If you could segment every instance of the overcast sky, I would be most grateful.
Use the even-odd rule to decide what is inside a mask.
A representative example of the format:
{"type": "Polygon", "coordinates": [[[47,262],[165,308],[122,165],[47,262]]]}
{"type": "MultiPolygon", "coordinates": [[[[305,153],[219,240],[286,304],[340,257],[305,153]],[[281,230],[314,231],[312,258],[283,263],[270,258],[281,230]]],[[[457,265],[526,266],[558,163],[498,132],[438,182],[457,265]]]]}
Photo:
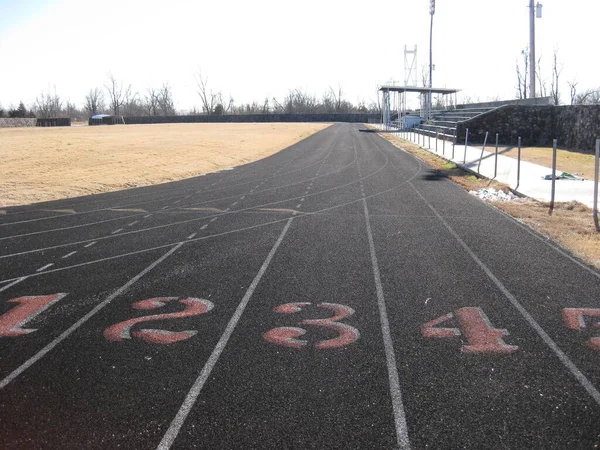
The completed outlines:
{"type": "MultiPolygon", "coordinates": [[[[142,94],[149,87],[168,81],[173,89],[177,108],[186,109],[201,105],[195,90],[194,73],[201,69],[211,88],[234,98],[237,103],[276,97],[281,99],[289,89],[300,88],[320,96],[329,86],[342,86],[347,99],[353,102],[376,100],[376,85],[392,80],[404,80],[404,46],[418,45],[418,67],[428,63],[429,39],[429,0],[343,0],[230,0],[226,1],[146,0],[98,1],[74,0],[0,0],[0,104],[7,106],[23,101],[29,106],[42,91],[55,88],[60,97],[81,105],[88,89],[105,84],[109,71],[142,94]]],[[[528,0],[437,0],[433,31],[434,87],[462,88],[462,95],[483,100],[499,97],[503,99],[514,98],[516,81],[515,69],[516,59],[529,42],[528,0]]],[[[600,11],[600,0],[543,0],[543,17],[536,20],[537,55],[542,57],[542,76],[550,79],[552,52],[557,47],[562,68],[561,87],[563,102],[568,100],[567,80],[578,79],[580,89],[600,86],[597,24],[600,11]]]]}

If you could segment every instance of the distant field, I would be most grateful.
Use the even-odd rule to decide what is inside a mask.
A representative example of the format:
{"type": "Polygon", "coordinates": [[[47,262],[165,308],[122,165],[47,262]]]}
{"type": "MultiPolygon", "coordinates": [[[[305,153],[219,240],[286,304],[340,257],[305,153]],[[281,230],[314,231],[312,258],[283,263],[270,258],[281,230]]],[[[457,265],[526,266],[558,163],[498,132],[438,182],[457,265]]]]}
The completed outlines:
{"type": "Polygon", "coordinates": [[[110,191],[177,180],[212,172],[264,158],[329,126],[325,124],[298,123],[212,124],[174,124],[49,128],[0,128],[0,158],[2,165],[0,180],[0,206],[16,205],[110,191]]]}

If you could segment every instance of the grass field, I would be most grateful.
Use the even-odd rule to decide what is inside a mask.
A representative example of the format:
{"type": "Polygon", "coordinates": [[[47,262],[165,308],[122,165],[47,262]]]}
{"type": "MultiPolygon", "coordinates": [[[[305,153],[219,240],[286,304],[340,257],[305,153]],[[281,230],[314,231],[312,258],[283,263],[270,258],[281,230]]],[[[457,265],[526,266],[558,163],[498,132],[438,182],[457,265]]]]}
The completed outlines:
{"type": "MultiPolygon", "coordinates": [[[[594,180],[594,154],[588,154],[573,151],[557,149],[557,170],[563,171],[579,175],[585,178],[594,180]]],[[[527,147],[522,148],[521,155],[522,160],[548,167],[552,166],[552,147],[527,147]]],[[[515,147],[499,147],[499,154],[517,159],[519,150],[515,147]]],[[[495,151],[496,148],[487,146],[487,151],[495,151]]]]}
{"type": "Polygon", "coordinates": [[[330,125],[327,124],[302,123],[214,124],[164,124],[86,127],[42,128],[0,128],[0,159],[2,163],[2,175],[0,179],[0,206],[17,205],[104,192],[177,180],[212,172],[261,159],[291,145],[330,125]]]}

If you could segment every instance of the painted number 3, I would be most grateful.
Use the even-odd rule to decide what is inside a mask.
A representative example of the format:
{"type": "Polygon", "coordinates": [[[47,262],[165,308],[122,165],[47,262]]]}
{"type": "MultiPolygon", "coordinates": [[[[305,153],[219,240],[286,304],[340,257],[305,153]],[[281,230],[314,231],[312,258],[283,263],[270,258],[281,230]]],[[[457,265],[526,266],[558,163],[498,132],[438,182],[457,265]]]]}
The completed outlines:
{"type": "MultiPolygon", "coordinates": [[[[298,324],[306,326],[308,325],[326,328],[339,333],[335,338],[319,341],[313,345],[318,349],[328,349],[344,347],[356,341],[360,336],[359,331],[355,328],[340,321],[354,314],[354,310],[348,306],[332,303],[321,303],[315,306],[319,308],[333,311],[334,315],[330,318],[301,320],[298,324]]],[[[308,344],[307,340],[297,339],[307,333],[306,329],[298,327],[277,327],[266,332],[263,336],[266,341],[271,343],[293,348],[302,348],[308,344]]],[[[312,303],[306,302],[282,304],[274,308],[274,312],[282,314],[294,314],[300,312],[312,303]]]]}

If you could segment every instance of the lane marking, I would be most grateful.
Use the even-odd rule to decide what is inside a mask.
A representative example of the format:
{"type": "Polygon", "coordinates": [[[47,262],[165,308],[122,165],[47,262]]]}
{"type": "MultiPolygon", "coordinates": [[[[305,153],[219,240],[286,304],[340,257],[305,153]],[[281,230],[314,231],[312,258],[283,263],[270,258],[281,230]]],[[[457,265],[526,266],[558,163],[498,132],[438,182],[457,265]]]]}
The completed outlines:
{"type": "Polygon", "coordinates": [[[168,206],[165,206],[160,209],[163,210],[164,210],[168,208],[168,206]]]}
{"type": "Polygon", "coordinates": [[[54,263],[50,263],[36,270],[36,272],[40,272],[43,271],[48,268],[54,265],[54,263]]]}
{"type": "Polygon", "coordinates": [[[64,259],[68,258],[73,255],[77,253],[77,251],[73,251],[69,253],[63,256],[62,255],[62,259],[64,259]]]}
{"type": "Polygon", "coordinates": [[[151,215],[152,217],[152,214],[148,214],[142,217],[145,219],[146,219],[150,217],[151,215]]]}
{"type": "Polygon", "coordinates": [[[240,200],[244,200],[246,198],[245,194],[244,196],[240,197],[240,200]]]}
{"type": "Polygon", "coordinates": [[[126,226],[128,226],[130,227],[138,223],[140,221],[135,221],[130,223],[126,226]]]}
{"type": "Polygon", "coordinates": [[[174,202],[173,203],[173,204],[177,204],[181,202],[183,200],[181,199],[179,200],[178,200],[174,202]]]}
{"type": "Polygon", "coordinates": [[[4,286],[0,288],[0,292],[2,292],[19,283],[23,281],[28,278],[28,276],[24,276],[24,277],[19,278],[4,286]]]}
{"type": "Polygon", "coordinates": [[[94,241],[89,243],[85,245],[84,244],[84,248],[88,248],[96,244],[97,242],[98,241],[94,241]]]}
{"type": "Polygon", "coordinates": [[[112,208],[108,210],[111,211],[121,211],[126,212],[143,213],[147,213],[148,211],[144,209],[134,208],[112,208]]]}
{"type": "Polygon", "coordinates": [[[46,355],[81,326],[111,302],[115,298],[125,291],[147,273],[166,259],[183,245],[185,242],[180,242],[138,274],[117,290],[71,326],[24,363],[21,365],[0,382],[0,390],[7,386],[11,382],[19,376],[26,370],[46,355]]]}
{"type": "Polygon", "coordinates": [[[393,408],[397,442],[399,450],[409,450],[411,447],[409,438],[405,412],[403,404],[396,359],[391,334],[390,327],[380,274],[373,238],[366,199],[362,199],[368,239],[373,272],[376,289],[378,306],[385,351],[392,404],[393,408]]]}
{"type": "Polygon", "coordinates": [[[297,209],[301,207],[302,205],[302,203],[299,203],[298,206],[297,204],[295,208],[297,209]]]}
{"type": "Polygon", "coordinates": [[[204,224],[200,229],[201,230],[203,230],[207,228],[208,226],[208,224],[204,224]]]}
{"type": "Polygon", "coordinates": [[[465,251],[477,264],[517,310],[548,346],[582,386],[595,401],[600,406],[600,393],[581,371],[574,364],[566,354],[552,339],[530,314],[504,285],[478,257],[451,227],[447,222],[434,208],[414,186],[410,182],[408,183],[445,227],[448,231],[457,241],[465,251]]]}
{"type": "Polygon", "coordinates": [[[294,210],[296,209],[284,208],[258,208],[256,209],[260,211],[279,212],[293,213],[297,213],[300,211],[294,210]]]}
{"type": "Polygon", "coordinates": [[[237,205],[238,203],[238,201],[237,201],[233,203],[232,202],[231,207],[232,207],[237,205]]]}
{"type": "Polygon", "coordinates": [[[187,237],[187,239],[191,239],[195,237],[197,234],[198,233],[193,233],[187,237]]]}
{"type": "Polygon", "coordinates": [[[157,448],[159,450],[167,450],[172,446],[179,432],[189,413],[193,407],[203,387],[206,382],[235,329],[252,295],[270,264],[276,252],[284,238],[293,220],[289,219],[277,240],[269,253],[230,320],[223,334],[220,338],[209,358],[203,367],[201,372],[188,393],[183,403],[162,439],[157,448]]]}
{"type": "Polygon", "coordinates": [[[75,213],[77,212],[72,209],[43,209],[40,211],[49,212],[55,212],[67,214],[77,214],[75,213]]]}
{"type": "Polygon", "coordinates": [[[121,228],[114,231],[110,233],[113,235],[119,233],[124,230],[122,229],[124,228],[121,228]]]}
{"type": "Polygon", "coordinates": [[[218,218],[217,217],[213,217],[210,221],[211,222],[213,222],[217,220],[218,218]]]}
{"type": "Polygon", "coordinates": [[[199,211],[212,212],[216,212],[220,213],[224,211],[222,210],[217,208],[211,207],[186,207],[188,208],[183,208],[181,209],[188,210],[199,211]]]}

